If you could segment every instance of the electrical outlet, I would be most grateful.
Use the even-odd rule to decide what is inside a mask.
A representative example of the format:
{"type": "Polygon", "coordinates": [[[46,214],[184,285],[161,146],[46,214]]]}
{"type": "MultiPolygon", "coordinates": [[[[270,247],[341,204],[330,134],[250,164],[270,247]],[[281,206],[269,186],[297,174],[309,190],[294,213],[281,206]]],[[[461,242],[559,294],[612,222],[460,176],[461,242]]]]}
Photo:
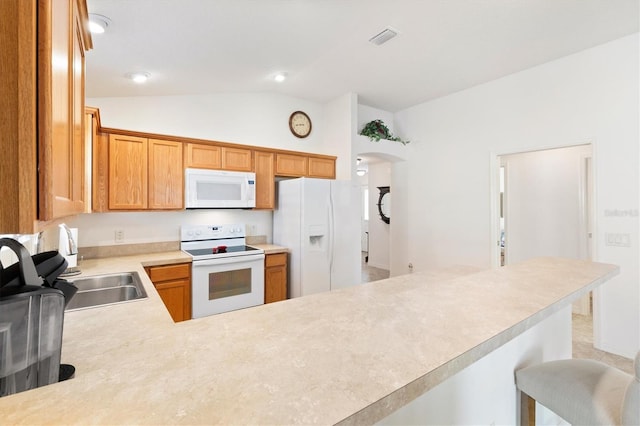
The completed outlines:
{"type": "Polygon", "coordinates": [[[123,243],[124,241],[124,230],[120,229],[116,229],[114,233],[114,238],[116,243],[123,243]]]}

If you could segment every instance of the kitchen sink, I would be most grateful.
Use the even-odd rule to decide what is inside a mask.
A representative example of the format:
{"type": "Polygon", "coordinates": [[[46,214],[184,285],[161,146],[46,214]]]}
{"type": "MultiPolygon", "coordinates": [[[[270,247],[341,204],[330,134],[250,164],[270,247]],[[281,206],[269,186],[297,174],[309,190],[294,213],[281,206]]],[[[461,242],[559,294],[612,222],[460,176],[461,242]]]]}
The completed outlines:
{"type": "Polygon", "coordinates": [[[78,290],[65,309],[66,311],[70,311],[115,304],[144,299],[148,297],[137,272],[124,272],[126,273],[107,274],[69,279],[67,280],[79,288],[78,290]]]}

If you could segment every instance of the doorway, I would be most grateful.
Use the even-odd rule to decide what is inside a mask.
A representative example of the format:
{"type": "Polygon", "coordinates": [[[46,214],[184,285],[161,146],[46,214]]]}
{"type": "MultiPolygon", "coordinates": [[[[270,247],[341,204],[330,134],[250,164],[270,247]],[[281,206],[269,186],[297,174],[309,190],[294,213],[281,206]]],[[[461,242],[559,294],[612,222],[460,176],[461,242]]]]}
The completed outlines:
{"type": "MultiPolygon", "coordinates": [[[[499,257],[494,263],[502,266],[541,256],[553,256],[580,259],[591,259],[592,253],[593,217],[593,178],[591,144],[569,147],[504,155],[498,157],[499,205],[498,229],[499,257]]],[[[590,315],[592,303],[590,295],[574,304],[574,313],[590,315]]]]}
{"type": "Polygon", "coordinates": [[[504,251],[504,264],[514,263],[540,256],[555,256],[571,258],[587,258],[590,251],[591,194],[591,179],[587,178],[587,173],[591,174],[591,145],[578,146],[504,155],[499,157],[499,169],[501,194],[498,198],[501,202],[497,211],[503,213],[497,219],[499,232],[498,241],[503,241],[504,251]]]}
{"type": "Polygon", "coordinates": [[[356,179],[361,189],[361,237],[362,257],[361,266],[363,283],[388,278],[390,274],[390,225],[379,219],[377,202],[379,198],[378,193],[381,186],[390,186],[391,178],[391,162],[373,154],[363,154],[356,157],[356,179]]]}

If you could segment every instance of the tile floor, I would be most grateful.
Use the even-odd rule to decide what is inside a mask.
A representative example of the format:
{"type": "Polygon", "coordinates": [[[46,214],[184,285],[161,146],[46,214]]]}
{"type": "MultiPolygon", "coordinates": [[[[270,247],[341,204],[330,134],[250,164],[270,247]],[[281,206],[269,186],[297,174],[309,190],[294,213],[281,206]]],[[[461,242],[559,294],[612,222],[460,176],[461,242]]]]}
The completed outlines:
{"type": "Polygon", "coordinates": [[[370,266],[365,261],[366,256],[366,252],[362,252],[361,261],[361,282],[363,283],[381,280],[384,279],[389,278],[390,274],[388,270],[378,268],[370,266]]]}
{"type": "Polygon", "coordinates": [[[586,315],[573,314],[572,329],[573,327],[573,358],[583,358],[594,359],[615,367],[630,374],[634,374],[633,367],[633,360],[603,351],[593,348],[593,335],[592,316],[586,315]]]}

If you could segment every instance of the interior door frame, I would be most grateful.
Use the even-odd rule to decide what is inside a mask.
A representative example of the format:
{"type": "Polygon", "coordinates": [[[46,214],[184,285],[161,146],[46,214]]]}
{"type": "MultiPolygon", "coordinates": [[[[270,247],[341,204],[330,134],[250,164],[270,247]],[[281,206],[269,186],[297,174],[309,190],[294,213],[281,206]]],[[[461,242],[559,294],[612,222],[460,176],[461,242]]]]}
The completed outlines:
{"type": "MultiPolygon", "coordinates": [[[[502,165],[502,157],[510,155],[524,154],[532,152],[545,151],[555,149],[570,148],[579,146],[590,145],[591,149],[591,191],[592,199],[591,204],[592,234],[597,236],[597,222],[595,214],[597,206],[596,181],[596,145],[593,140],[589,139],[579,143],[569,144],[557,146],[552,145],[539,147],[528,149],[520,149],[513,151],[491,151],[489,154],[490,176],[490,205],[491,225],[490,229],[491,235],[490,243],[491,263],[492,268],[500,268],[500,168],[502,165]]],[[[502,206],[505,210],[505,249],[508,243],[508,222],[507,217],[508,213],[507,202],[502,206]]],[[[592,237],[591,242],[591,259],[597,259],[596,246],[592,237]]],[[[508,172],[508,168],[505,167],[505,201],[507,198],[508,172]]],[[[594,291],[594,311],[595,313],[597,302],[597,291],[594,291]]],[[[507,250],[505,250],[505,266],[507,259],[507,250]]],[[[598,325],[594,322],[594,331],[598,325]]]]}

